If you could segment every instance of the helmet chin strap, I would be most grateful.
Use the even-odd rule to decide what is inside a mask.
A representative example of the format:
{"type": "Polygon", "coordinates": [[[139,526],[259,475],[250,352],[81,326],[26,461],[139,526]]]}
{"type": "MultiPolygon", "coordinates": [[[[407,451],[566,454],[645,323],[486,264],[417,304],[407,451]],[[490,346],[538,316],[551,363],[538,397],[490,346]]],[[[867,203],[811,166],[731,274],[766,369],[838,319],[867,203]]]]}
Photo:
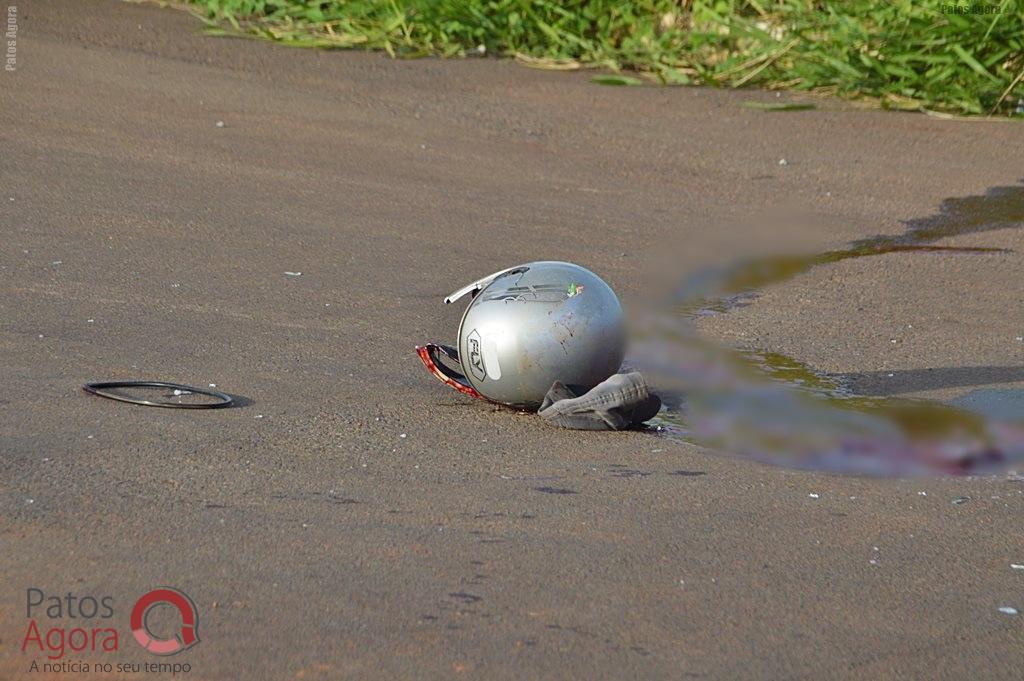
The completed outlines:
{"type": "Polygon", "coordinates": [[[451,368],[441,357],[444,357],[458,365],[459,361],[458,351],[454,348],[437,344],[429,343],[422,346],[416,346],[416,352],[425,366],[439,381],[462,393],[480,399],[487,399],[468,383],[465,376],[451,368]]]}

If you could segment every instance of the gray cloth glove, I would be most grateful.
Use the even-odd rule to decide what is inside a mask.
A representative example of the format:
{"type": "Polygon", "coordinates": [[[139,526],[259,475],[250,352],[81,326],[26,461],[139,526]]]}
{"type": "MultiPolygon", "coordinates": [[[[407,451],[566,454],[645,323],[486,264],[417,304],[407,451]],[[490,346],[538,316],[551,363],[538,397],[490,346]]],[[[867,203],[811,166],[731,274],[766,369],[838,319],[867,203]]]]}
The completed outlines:
{"type": "Polygon", "coordinates": [[[580,397],[560,382],[556,381],[548,391],[538,413],[549,423],[565,428],[588,430],[620,430],[638,426],[657,414],[661,406],[661,398],[650,393],[643,377],[638,371],[624,374],[615,374],[580,397]]]}

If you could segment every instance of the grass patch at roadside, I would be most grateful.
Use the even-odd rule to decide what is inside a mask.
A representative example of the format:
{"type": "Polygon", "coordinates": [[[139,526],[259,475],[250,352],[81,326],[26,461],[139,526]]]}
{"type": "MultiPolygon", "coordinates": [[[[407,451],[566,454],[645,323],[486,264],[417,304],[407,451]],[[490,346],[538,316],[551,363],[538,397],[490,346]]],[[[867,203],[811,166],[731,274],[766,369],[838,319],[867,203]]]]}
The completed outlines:
{"type": "Polygon", "coordinates": [[[520,0],[189,0],[214,34],[251,36],[302,47],[382,49],[394,57],[494,55],[516,58],[528,66],[557,69],[603,68],[620,75],[606,78],[606,84],[631,84],[636,76],[664,84],[692,84],[801,90],[874,100],[886,108],[929,110],[971,115],[1023,113],[1024,79],[1024,0],[997,0],[958,6],[951,0],[520,0]]]}

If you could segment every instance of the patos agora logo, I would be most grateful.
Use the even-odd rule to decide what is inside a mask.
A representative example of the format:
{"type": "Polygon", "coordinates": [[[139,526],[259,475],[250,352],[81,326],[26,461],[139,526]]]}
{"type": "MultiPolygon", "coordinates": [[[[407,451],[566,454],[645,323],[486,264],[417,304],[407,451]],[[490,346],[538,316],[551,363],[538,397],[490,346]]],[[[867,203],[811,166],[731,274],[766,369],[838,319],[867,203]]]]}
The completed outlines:
{"type": "MultiPolygon", "coordinates": [[[[90,663],[64,660],[69,656],[102,656],[101,661],[91,663],[94,671],[103,671],[116,666],[104,661],[123,649],[114,596],[77,595],[70,592],[59,595],[49,595],[41,589],[33,587],[26,590],[26,614],[29,621],[21,646],[21,652],[45,657],[45,666],[54,666],[51,661],[82,666],[90,663]]],[[[197,608],[189,596],[175,587],[161,586],[147,592],[135,601],[128,618],[129,629],[136,643],[152,655],[171,656],[193,647],[199,642],[197,608]],[[149,622],[150,616],[158,607],[163,611],[162,618],[175,622],[169,636],[161,636],[149,622]]],[[[127,672],[140,665],[118,663],[117,670],[127,672]]],[[[33,660],[33,667],[37,667],[37,661],[33,660]]],[[[160,632],[167,633],[161,626],[160,632]]]]}

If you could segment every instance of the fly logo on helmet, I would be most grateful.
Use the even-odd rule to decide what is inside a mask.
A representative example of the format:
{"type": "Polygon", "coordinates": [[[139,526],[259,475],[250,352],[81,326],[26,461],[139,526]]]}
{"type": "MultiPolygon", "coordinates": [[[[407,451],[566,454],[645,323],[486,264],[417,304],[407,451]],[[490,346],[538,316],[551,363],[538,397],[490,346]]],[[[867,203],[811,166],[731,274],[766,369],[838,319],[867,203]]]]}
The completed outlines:
{"type": "Polygon", "coordinates": [[[475,330],[468,335],[467,340],[469,348],[469,364],[472,375],[482,382],[486,377],[486,370],[484,366],[479,333],[475,330]]]}
{"type": "Polygon", "coordinates": [[[421,360],[438,379],[465,394],[520,408],[537,408],[555,381],[587,391],[619,370],[624,355],[625,341],[623,314],[615,293],[603,280],[585,268],[568,262],[540,261],[502,270],[458,290],[444,300],[449,304],[469,294],[473,297],[462,317],[457,348],[433,344],[416,347],[421,360]]]}

